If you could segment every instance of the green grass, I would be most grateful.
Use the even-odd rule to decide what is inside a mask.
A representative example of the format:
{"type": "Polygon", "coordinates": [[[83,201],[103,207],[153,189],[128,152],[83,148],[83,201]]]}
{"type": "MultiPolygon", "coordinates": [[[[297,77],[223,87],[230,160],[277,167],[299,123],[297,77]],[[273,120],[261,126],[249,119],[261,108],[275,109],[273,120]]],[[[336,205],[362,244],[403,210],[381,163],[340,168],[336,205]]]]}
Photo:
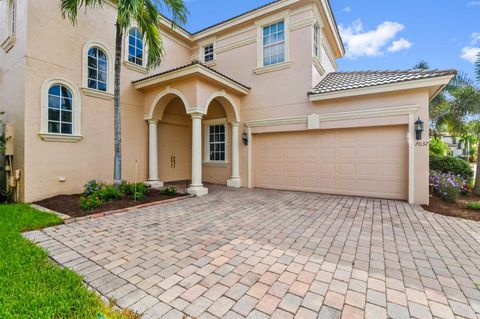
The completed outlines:
{"type": "Polygon", "coordinates": [[[88,291],[82,282],[82,278],[74,272],[60,267],[51,262],[48,258],[47,252],[21,236],[21,232],[55,225],[61,223],[60,219],[54,215],[38,211],[26,205],[0,205],[0,318],[5,319],[13,318],[38,319],[46,318],[51,319],[63,318],[94,319],[100,313],[104,314],[106,318],[129,318],[130,316],[127,312],[119,313],[113,312],[109,307],[105,306],[95,294],[88,291]]]}

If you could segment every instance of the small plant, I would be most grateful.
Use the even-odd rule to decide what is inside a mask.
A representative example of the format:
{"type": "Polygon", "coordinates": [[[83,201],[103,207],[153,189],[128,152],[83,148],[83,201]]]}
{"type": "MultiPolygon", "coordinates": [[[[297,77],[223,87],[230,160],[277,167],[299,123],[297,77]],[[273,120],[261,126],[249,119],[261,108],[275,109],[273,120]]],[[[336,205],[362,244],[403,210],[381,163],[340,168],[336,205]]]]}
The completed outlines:
{"type": "Polygon", "coordinates": [[[459,176],[452,173],[431,172],[430,181],[437,195],[447,202],[455,203],[459,194],[465,191],[465,185],[467,185],[466,181],[459,176]]]}
{"type": "Polygon", "coordinates": [[[168,187],[163,187],[161,190],[162,194],[167,195],[169,196],[174,195],[177,193],[177,188],[174,186],[166,186],[168,187]]]}
{"type": "Polygon", "coordinates": [[[90,196],[96,193],[105,185],[103,182],[95,180],[90,180],[92,181],[88,181],[84,186],[84,190],[83,195],[86,196],[90,196]]]}
{"type": "Polygon", "coordinates": [[[113,185],[105,185],[104,187],[100,188],[97,192],[98,195],[101,200],[105,202],[116,200],[123,198],[125,194],[121,192],[118,188],[113,185]]]}
{"type": "Polygon", "coordinates": [[[480,212],[480,201],[475,201],[477,202],[470,202],[466,204],[466,207],[469,209],[475,210],[479,210],[480,212]]]}
{"type": "Polygon", "coordinates": [[[144,193],[140,192],[137,192],[132,195],[132,199],[135,201],[140,201],[144,199],[146,198],[144,197],[146,197],[144,193]]]}
{"type": "Polygon", "coordinates": [[[136,183],[131,184],[131,194],[138,193],[143,193],[141,194],[146,195],[148,191],[147,186],[143,183],[136,183]]]}
{"type": "Polygon", "coordinates": [[[99,207],[103,204],[102,200],[100,199],[98,195],[94,194],[95,195],[85,196],[86,195],[81,196],[79,202],[82,209],[82,210],[86,211],[90,211],[95,209],[99,207]]]}

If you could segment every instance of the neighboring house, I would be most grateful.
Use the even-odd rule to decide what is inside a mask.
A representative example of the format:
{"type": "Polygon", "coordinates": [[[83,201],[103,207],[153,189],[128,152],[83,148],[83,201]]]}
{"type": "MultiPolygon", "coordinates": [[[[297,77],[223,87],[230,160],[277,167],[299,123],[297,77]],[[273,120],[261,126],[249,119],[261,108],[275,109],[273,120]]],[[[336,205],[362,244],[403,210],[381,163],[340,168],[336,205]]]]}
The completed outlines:
{"type": "MultiPolygon", "coordinates": [[[[142,36],[133,22],[125,37],[121,90],[122,98],[123,179],[148,181],[152,186],[160,186],[164,181],[191,180],[189,192],[198,195],[208,194],[203,182],[225,184],[232,187],[266,188],[399,199],[422,205],[428,202],[428,126],[418,142],[415,137],[414,122],[419,118],[428,124],[428,103],[454,75],[455,71],[418,70],[398,71],[336,72],[336,60],[345,53],[330,5],[327,0],[279,0],[194,33],[178,28],[172,30],[167,20],[160,26],[166,51],[165,59],[160,67],[150,71],[145,70],[145,48],[142,36]]],[[[21,194],[24,201],[29,202],[58,194],[81,192],[83,183],[92,179],[113,180],[113,68],[115,8],[112,4],[81,14],[75,27],[61,17],[58,0],[0,0],[2,17],[0,65],[0,109],[6,111],[7,120],[15,125],[15,149],[14,166],[22,171],[21,194]]]]}
{"type": "Polygon", "coordinates": [[[466,146],[465,143],[460,142],[460,138],[455,136],[449,135],[445,133],[445,135],[442,134],[442,138],[441,136],[443,142],[447,143],[450,150],[450,154],[447,154],[456,157],[464,157],[468,158],[468,151],[465,146],[466,146]]]}

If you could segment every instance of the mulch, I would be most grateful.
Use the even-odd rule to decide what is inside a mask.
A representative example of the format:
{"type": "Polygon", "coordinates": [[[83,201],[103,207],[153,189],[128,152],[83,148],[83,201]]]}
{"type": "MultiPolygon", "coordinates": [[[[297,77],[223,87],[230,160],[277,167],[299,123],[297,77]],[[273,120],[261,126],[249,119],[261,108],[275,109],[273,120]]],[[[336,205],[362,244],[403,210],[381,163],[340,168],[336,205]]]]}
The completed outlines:
{"type": "Polygon", "coordinates": [[[443,201],[439,196],[433,195],[430,199],[430,205],[421,205],[426,210],[435,213],[443,215],[457,217],[470,220],[480,221],[480,211],[470,209],[466,208],[466,203],[474,201],[480,201],[480,196],[469,193],[468,195],[464,196],[459,196],[457,203],[450,203],[443,201]]]}
{"type": "Polygon", "coordinates": [[[57,212],[59,212],[74,218],[87,216],[105,212],[127,208],[150,203],[163,201],[184,196],[184,194],[178,194],[169,196],[165,195],[159,190],[151,189],[143,200],[139,201],[134,201],[128,196],[122,199],[105,203],[97,209],[89,211],[83,211],[79,204],[79,199],[82,194],[64,195],[60,195],[42,200],[34,203],[41,206],[57,212]]]}

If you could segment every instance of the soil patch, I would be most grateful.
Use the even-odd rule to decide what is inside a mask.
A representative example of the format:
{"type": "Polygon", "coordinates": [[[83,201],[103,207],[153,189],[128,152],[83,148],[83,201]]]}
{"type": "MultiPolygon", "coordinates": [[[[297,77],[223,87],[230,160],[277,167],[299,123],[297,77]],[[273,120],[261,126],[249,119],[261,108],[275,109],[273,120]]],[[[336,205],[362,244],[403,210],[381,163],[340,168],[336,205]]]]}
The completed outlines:
{"type": "Polygon", "coordinates": [[[169,196],[165,195],[159,190],[151,189],[143,200],[139,201],[134,201],[128,195],[122,199],[105,203],[97,209],[90,211],[83,211],[79,204],[79,199],[82,194],[66,195],[60,195],[42,200],[34,203],[41,206],[67,215],[71,217],[82,217],[99,213],[133,207],[139,205],[155,202],[163,201],[184,196],[184,194],[178,194],[169,196]]]}
{"type": "Polygon", "coordinates": [[[471,194],[464,196],[459,196],[457,203],[448,203],[444,201],[438,196],[434,195],[430,198],[430,205],[421,205],[426,210],[435,213],[443,215],[457,217],[476,221],[480,221],[480,211],[470,209],[466,208],[467,202],[480,201],[480,196],[471,194]]]}

